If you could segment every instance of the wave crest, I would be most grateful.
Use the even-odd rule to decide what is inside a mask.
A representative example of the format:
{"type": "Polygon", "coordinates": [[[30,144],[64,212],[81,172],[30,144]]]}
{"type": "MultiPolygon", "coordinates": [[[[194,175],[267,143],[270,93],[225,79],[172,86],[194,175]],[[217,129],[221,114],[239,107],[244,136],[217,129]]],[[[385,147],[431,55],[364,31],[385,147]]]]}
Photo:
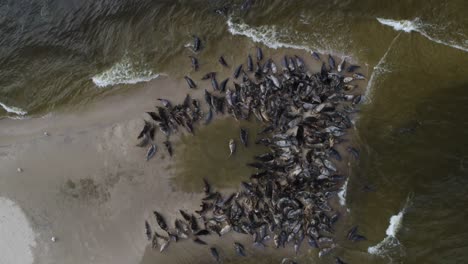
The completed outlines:
{"type": "Polygon", "coordinates": [[[103,72],[92,77],[92,81],[99,87],[104,87],[111,86],[119,84],[134,84],[142,82],[147,82],[160,76],[160,74],[156,74],[149,70],[144,69],[142,70],[137,70],[134,64],[130,60],[127,56],[123,56],[125,57],[119,62],[115,64],[109,69],[103,72]]]}
{"type": "Polygon", "coordinates": [[[382,24],[391,27],[397,31],[403,31],[408,33],[413,31],[419,33],[428,39],[436,43],[440,44],[457,49],[468,52],[468,47],[465,46],[466,40],[464,41],[465,43],[461,45],[450,40],[446,41],[438,39],[430,35],[429,34],[426,29],[429,28],[433,28],[437,26],[423,23],[419,17],[412,20],[396,20],[380,18],[375,18],[382,24]]]}
{"type": "Polygon", "coordinates": [[[288,48],[302,50],[312,53],[314,51],[308,47],[304,45],[299,45],[287,43],[280,41],[278,32],[275,26],[266,26],[252,27],[244,23],[236,23],[232,21],[232,16],[227,19],[228,31],[233,35],[241,35],[249,38],[253,41],[257,43],[261,43],[270,48],[275,49],[284,48],[288,48]]]}
{"type": "Polygon", "coordinates": [[[396,20],[380,18],[376,18],[381,24],[389,26],[393,28],[398,31],[403,31],[408,33],[412,31],[418,31],[419,29],[420,20],[421,19],[417,18],[413,20],[396,20]]]}
{"type": "Polygon", "coordinates": [[[13,113],[20,116],[24,116],[28,113],[27,112],[20,108],[12,106],[8,106],[0,102],[0,105],[5,111],[9,113],[13,113]]]}
{"type": "Polygon", "coordinates": [[[397,214],[390,217],[388,229],[387,227],[386,232],[386,237],[380,242],[374,246],[368,247],[368,253],[375,255],[385,255],[399,250],[402,255],[402,248],[400,242],[397,237],[397,233],[401,228],[403,220],[404,215],[406,212],[409,201],[408,197],[406,204],[402,210],[397,214]]]}

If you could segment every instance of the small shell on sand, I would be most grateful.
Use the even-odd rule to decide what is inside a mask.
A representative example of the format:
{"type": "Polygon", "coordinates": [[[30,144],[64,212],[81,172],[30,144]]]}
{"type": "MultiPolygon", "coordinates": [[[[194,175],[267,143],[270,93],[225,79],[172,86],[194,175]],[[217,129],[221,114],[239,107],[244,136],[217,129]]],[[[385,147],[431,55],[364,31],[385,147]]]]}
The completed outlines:
{"type": "Polygon", "coordinates": [[[51,241],[54,242],[58,241],[57,240],[57,239],[54,235],[52,238],[51,236],[51,241]]]}

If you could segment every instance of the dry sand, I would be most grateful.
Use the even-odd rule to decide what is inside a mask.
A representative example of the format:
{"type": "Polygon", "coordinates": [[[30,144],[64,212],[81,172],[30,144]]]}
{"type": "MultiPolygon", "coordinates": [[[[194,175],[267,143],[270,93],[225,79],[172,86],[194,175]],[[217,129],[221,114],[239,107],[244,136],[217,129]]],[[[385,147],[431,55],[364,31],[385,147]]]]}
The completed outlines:
{"type": "Polygon", "coordinates": [[[0,254],[0,263],[26,263],[24,264],[33,263],[33,257],[31,249],[36,246],[35,237],[34,233],[23,211],[12,201],[6,198],[0,197],[0,239],[0,247],[2,250],[2,254],[0,254]]]}
{"type": "MultiPolygon", "coordinates": [[[[127,264],[140,262],[147,244],[144,234],[144,219],[153,221],[152,210],[159,209],[169,216],[182,207],[193,212],[200,199],[199,194],[178,193],[170,188],[170,172],[165,169],[171,162],[162,148],[150,162],[145,161],[146,149],[135,147],[137,135],[142,126],[145,111],[152,110],[158,97],[183,99],[188,90],[184,83],[172,81],[165,77],[130,91],[111,96],[84,109],[79,109],[73,113],[51,114],[46,117],[27,120],[0,120],[0,197],[7,197],[0,200],[0,245],[7,244],[11,254],[0,257],[0,263],[10,264],[21,263],[27,264],[32,263],[32,256],[27,249],[31,247],[34,257],[34,263],[61,264],[106,263],[127,264]],[[57,237],[57,242],[50,241],[53,236],[57,237]],[[31,233],[28,220],[35,234],[31,233]],[[10,261],[14,255],[20,256],[10,261]],[[43,135],[46,130],[50,136],[43,135]],[[23,168],[19,173],[16,168],[23,168]]],[[[162,134],[157,134],[157,141],[162,140],[162,134]]],[[[200,96],[202,89],[195,92],[200,96]]]]}

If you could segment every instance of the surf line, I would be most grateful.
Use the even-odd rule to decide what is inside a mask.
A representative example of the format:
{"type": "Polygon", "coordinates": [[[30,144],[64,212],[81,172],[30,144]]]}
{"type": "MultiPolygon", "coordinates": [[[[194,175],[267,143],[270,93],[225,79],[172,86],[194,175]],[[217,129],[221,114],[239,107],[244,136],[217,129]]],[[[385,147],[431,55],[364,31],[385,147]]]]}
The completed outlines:
{"type": "Polygon", "coordinates": [[[246,37],[257,43],[261,43],[268,47],[272,49],[287,48],[301,50],[303,50],[312,54],[316,51],[323,54],[327,53],[323,50],[316,49],[315,51],[307,46],[288,43],[280,41],[278,37],[278,33],[275,27],[259,26],[261,27],[252,27],[244,23],[234,23],[230,15],[227,20],[228,31],[232,35],[237,35],[246,37]]]}
{"type": "Polygon", "coordinates": [[[386,232],[386,237],[380,242],[374,246],[368,247],[368,253],[375,255],[383,255],[393,248],[400,246],[400,242],[396,237],[398,232],[401,228],[404,216],[407,210],[410,201],[410,197],[408,197],[406,202],[402,210],[397,214],[390,217],[388,229],[387,227],[386,232]]]}
{"type": "Polygon", "coordinates": [[[414,31],[419,33],[423,36],[432,41],[436,43],[467,52],[468,52],[468,48],[462,46],[457,44],[449,43],[443,41],[432,37],[425,31],[421,27],[424,23],[418,17],[412,20],[396,20],[380,18],[376,18],[378,22],[384,25],[392,27],[395,31],[401,31],[409,33],[409,32],[414,31]]]}
{"type": "Polygon", "coordinates": [[[12,106],[8,106],[0,102],[0,106],[7,112],[9,113],[13,113],[17,115],[23,116],[27,114],[27,112],[20,108],[12,106]]]}
{"type": "Polygon", "coordinates": [[[384,72],[387,71],[383,66],[389,53],[392,48],[394,44],[401,34],[401,31],[392,41],[384,54],[378,62],[376,66],[374,66],[373,71],[370,77],[365,91],[363,103],[371,103],[372,99],[371,100],[372,92],[372,88],[378,75],[379,75],[384,72]]]}

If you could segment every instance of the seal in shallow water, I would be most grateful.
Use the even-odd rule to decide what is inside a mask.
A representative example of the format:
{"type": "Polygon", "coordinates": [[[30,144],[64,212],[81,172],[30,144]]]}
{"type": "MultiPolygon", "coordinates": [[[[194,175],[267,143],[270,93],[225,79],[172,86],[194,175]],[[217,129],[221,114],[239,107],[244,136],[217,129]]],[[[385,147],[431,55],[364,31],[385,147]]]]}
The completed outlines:
{"type": "Polygon", "coordinates": [[[232,156],[236,149],[236,145],[234,139],[230,139],[229,141],[229,145],[230,155],[228,156],[232,156]]]}

